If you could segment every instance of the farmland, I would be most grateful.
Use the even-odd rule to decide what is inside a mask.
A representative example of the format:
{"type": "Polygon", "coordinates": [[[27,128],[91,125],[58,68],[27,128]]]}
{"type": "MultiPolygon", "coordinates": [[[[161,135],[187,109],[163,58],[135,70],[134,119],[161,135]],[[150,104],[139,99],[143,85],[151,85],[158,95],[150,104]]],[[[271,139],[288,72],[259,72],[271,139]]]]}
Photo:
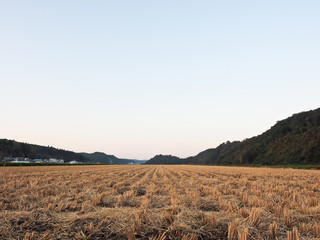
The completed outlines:
{"type": "Polygon", "coordinates": [[[177,166],[165,166],[145,165],[137,166],[123,165],[111,166],[53,166],[31,167],[4,167],[0,169],[0,239],[186,239],[320,239],[320,171],[314,170],[198,166],[181,165],[177,166]]]}

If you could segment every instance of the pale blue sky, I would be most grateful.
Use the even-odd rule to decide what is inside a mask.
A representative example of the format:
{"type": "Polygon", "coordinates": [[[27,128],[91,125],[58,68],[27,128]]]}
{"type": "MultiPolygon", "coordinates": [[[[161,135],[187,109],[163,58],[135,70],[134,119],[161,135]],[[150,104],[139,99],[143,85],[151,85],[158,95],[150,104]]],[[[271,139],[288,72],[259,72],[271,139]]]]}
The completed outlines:
{"type": "Polygon", "coordinates": [[[186,157],[215,146],[225,141],[241,140],[262,133],[280,120],[298,112],[320,107],[320,1],[123,1],[0,1],[0,100],[1,104],[0,137],[77,151],[102,151],[120,157],[146,159],[160,153],[186,157]]]}

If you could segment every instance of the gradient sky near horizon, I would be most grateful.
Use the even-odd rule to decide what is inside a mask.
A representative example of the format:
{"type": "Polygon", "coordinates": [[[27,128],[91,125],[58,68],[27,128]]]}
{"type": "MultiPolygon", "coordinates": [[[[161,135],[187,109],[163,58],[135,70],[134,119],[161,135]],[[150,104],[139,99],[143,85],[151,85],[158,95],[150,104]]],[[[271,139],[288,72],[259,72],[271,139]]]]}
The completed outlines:
{"type": "Polygon", "coordinates": [[[167,1],[74,1],[7,1],[0,2],[0,137],[20,141],[72,150],[89,152],[100,151],[124,158],[147,159],[157,154],[170,154],[182,157],[191,156],[226,141],[241,140],[263,133],[278,121],[296,113],[320,107],[320,1],[167,1]]]}

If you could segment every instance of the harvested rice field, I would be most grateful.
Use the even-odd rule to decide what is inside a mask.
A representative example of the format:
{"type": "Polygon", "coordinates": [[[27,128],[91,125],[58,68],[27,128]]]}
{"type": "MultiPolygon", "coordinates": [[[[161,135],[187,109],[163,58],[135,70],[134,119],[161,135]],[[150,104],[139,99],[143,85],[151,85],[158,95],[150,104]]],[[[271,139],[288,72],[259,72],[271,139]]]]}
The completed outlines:
{"type": "Polygon", "coordinates": [[[320,170],[310,170],[197,166],[181,165],[177,166],[127,165],[100,166],[51,166],[29,167],[4,167],[0,169],[0,239],[160,239],[240,239],[320,239],[320,170]]]}

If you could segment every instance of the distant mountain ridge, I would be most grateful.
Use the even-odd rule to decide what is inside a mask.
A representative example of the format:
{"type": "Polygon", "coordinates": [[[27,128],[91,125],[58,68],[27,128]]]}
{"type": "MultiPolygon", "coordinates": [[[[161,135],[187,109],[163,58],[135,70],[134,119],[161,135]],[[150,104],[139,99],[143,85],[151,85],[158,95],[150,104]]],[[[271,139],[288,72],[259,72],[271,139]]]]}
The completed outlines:
{"type": "Polygon", "coordinates": [[[122,159],[118,158],[113,155],[108,155],[104,153],[100,152],[95,152],[90,154],[88,153],[81,153],[85,158],[90,160],[92,162],[98,162],[106,164],[140,164],[146,162],[141,160],[127,159],[122,159]]]}
{"type": "Polygon", "coordinates": [[[270,129],[258,136],[241,141],[227,142],[220,145],[216,148],[208,149],[195,156],[182,159],[172,156],[162,157],[155,157],[147,161],[146,164],[204,164],[227,165],[237,165],[256,164],[271,165],[294,164],[320,164],[320,107],[318,109],[295,114],[285,120],[279,121],[270,129]]]}
{"type": "Polygon", "coordinates": [[[89,153],[77,153],[66,150],[32,144],[18,142],[13,140],[4,139],[0,139],[0,160],[5,157],[18,157],[50,159],[49,158],[63,159],[67,162],[72,161],[111,164],[141,164],[145,162],[147,164],[203,164],[226,165],[241,165],[256,164],[271,165],[294,164],[320,164],[320,107],[318,109],[295,114],[285,120],[279,121],[272,127],[262,134],[242,141],[226,142],[215,148],[208,149],[200,153],[195,156],[182,159],[171,155],[158,155],[147,161],[143,161],[131,159],[122,159],[114,156],[99,152],[89,153]]]}

